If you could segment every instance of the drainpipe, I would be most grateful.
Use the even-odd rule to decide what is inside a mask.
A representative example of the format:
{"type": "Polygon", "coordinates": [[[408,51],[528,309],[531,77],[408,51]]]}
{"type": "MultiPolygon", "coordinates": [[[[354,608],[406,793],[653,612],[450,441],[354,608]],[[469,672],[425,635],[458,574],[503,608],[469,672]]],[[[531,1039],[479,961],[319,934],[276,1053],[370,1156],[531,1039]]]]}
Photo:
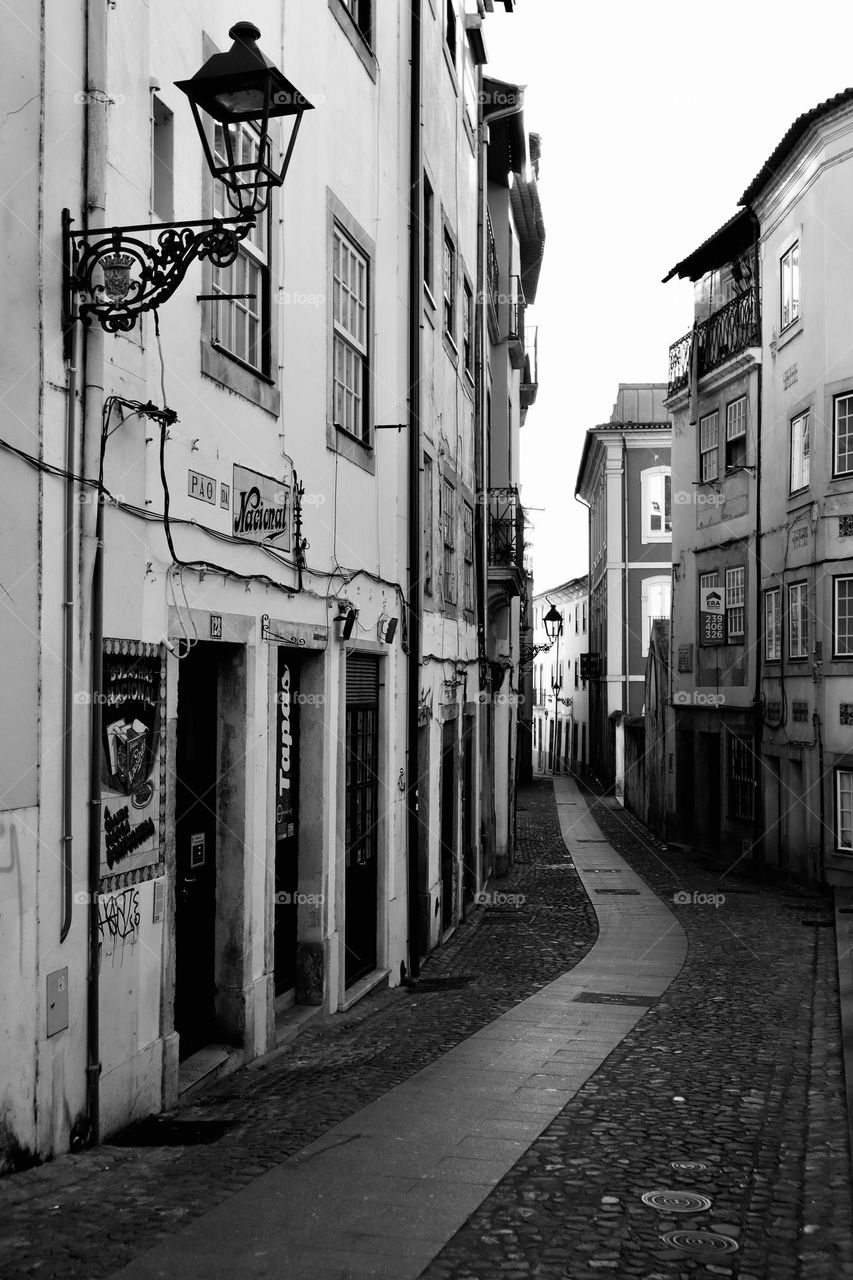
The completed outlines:
{"type": "Polygon", "coordinates": [[[411,75],[409,229],[409,434],[408,466],[409,514],[408,544],[409,574],[408,588],[409,650],[407,662],[407,735],[408,771],[407,788],[409,977],[416,978],[420,971],[419,884],[418,741],[418,701],[420,681],[421,619],[420,463],[421,455],[420,382],[420,319],[423,302],[421,237],[421,182],[422,164],[421,129],[421,0],[411,0],[411,75]]]}
{"type": "MultiPolygon", "coordinates": [[[[103,515],[102,489],[98,483],[95,525],[95,550],[91,589],[91,719],[88,838],[89,842],[88,886],[89,911],[87,997],[87,1111],[90,1140],[95,1144],[99,1139],[99,954],[98,901],[101,816],[100,774],[101,726],[103,567],[102,559],[103,515]]],[[[85,113],[84,220],[87,228],[93,214],[103,224],[105,220],[106,126],[106,7],[102,0],[86,0],[85,17],[86,100],[85,113]]],[[[83,415],[83,474],[92,474],[89,469],[96,457],[101,475],[104,352],[103,331],[97,323],[83,334],[84,364],[83,415]]]]}
{"type": "Polygon", "coordinates": [[[74,664],[73,649],[74,627],[74,564],[75,486],[72,477],[75,467],[75,436],[78,362],[80,357],[80,324],[73,324],[70,336],[70,350],[67,362],[66,430],[63,465],[65,473],[64,528],[63,544],[64,556],[63,597],[63,718],[62,741],[62,919],[59,941],[64,942],[71,928],[73,905],[72,882],[73,844],[73,752],[74,664]]]}

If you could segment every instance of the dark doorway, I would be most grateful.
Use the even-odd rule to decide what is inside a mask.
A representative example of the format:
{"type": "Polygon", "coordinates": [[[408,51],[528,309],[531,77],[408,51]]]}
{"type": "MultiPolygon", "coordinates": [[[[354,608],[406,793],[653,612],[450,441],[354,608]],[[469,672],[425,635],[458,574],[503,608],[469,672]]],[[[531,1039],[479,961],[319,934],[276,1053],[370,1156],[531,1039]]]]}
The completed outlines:
{"type": "Polygon", "coordinates": [[[700,842],[710,850],[716,850],[719,845],[721,818],[720,806],[721,798],[720,738],[718,733],[701,732],[699,736],[702,783],[701,787],[703,819],[702,829],[698,834],[700,842]]]}
{"type": "Polygon", "coordinates": [[[299,867],[298,862],[299,702],[299,658],[280,646],[277,658],[277,677],[275,701],[275,860],[274,979],[276,997],[296,987],[296,965],[299,867]]]}
{"type": "Polygon", "coordinates": [[[456,768],[456,721],[447,721],[442,726],[441,787],[440,844],[440,871],[442,890],[442,930],[448,930],[454,923],[454,885],[457,775],[456,768]]]}
{"type": "Polygon", "coordinates": [[[346,689],[346,728],[345,907],[345,985],[349,986],[375,968],[377,956],[377,858],[379,711],[378,659],[351,653],[347,660],[346,689]]]}
{"type": "Polygon", "coordinates": [[[772,868],[785,869],[784,846],[781,837],[783,805],[782,800],[781,768],[779,757],[765,757],[764,794],[765,817],[763,847],[764,860],[772,868]]]}
{"type": "Polygon", "coordinates": [[[176,757],[176,816],[175,1027],[180,1037],[180,1058],[187,1057],[213,1039],[215,1015],[215,952],[218,725],[219,646],[200,642],[182,659],[179,669],[176,757]]]}
{"type": "Polygon", "coordinates": [[[469,717],[464,724],[463,737],[463,785],[462,794],[463,812],[462,816],[464,848],[463,863],[463,912],[472,904],[476,889],[477,863],[474,730],[474,722],[469,717]]]}
{"type": "Polygon", "coordinates": [[[694,783],[694,736],[692,732],[676,730],[676,795],[677,829],[681,840],[689,844],[693,842],[695,829],[695,817],[696,799],[694,783]]]}

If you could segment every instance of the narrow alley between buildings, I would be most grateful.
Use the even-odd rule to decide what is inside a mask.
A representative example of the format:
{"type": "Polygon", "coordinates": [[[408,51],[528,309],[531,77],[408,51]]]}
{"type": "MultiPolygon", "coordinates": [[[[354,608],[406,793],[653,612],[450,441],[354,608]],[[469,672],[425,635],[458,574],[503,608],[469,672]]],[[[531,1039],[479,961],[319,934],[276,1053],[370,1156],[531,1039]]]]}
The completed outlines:
{"type": "Polygon", "coordinates": [[[773,1279],[853,1276],[853,1215],[834,933],[830,899],[704,867],[667,851],[616,803],[561,778],[534,783],[519,794],[516,861],[507,878],[492,883],[449,944],[432,955],[416,983],[372,994],[348,1012],[310,1025],[301,1035],[166,1116],[147,1121],[110,1144],[55,1160],[0,1181],[0,1273],[8,1280],[24,1277],[292,1277],[296,1280],[358,1280],[370,1276],[438,1280],[725,1275],[773,1279]]]}

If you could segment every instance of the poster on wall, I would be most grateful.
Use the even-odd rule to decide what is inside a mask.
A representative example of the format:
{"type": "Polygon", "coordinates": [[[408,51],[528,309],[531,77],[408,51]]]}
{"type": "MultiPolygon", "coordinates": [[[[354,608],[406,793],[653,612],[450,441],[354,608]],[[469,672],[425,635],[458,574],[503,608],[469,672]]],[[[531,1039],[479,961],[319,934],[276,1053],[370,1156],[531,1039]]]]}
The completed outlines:
{"type": "Polygon", "coordinates": [[[139,872],[164,861],[165,813],[165,664],[162,646],[133,640],[105,639],[103,648],[100,872],[102,879],[139,872]]]}
{"type": "Polygon", "coordinates": [[[700,588],[700,643],[705,646],[725,644],[725,610],[722,592],[719,588],[700,588]]]}

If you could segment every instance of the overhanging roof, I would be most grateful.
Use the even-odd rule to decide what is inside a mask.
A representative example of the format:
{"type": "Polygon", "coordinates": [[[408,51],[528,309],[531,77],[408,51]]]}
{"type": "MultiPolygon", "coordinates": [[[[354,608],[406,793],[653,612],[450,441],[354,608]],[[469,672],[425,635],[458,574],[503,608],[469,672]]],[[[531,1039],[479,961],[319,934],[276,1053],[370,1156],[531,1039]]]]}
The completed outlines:
{"type": "Polygon", "coordinates": [[[520,273],[525,300],[530,304],[535,301],[545,242],[545,230],[537,184],[535,180],[527,182],[517,176],[510,192],[510,201],[519,240],[520,258],[520,273]]]}
{"type": "Polygon", "coordinates": [[[525,173],[527,160],[527,148],[523,121],[524,87],[484,76],[482,89],[483,101],[483,121],[490,127],[488,154],[488,176],[490,181],[506,185],[510,173],[525,173]]]}
{"type": "Polygon", "coordinates": [[[578,469],[575,491],[575,498],[581,493],[584,477],[590,458],[590,454],[594,444],[599,437],[600,433],[612,433],[616,434],[649,431],[672,430],[672,420],[654,422],[608,422],[591,427],[586,432],[580,461],[578,469]]]}
{"type": "Polygon", "coordinates": [[[676,275],[695,281],[710,271],[733,261],[756,240],[754,219],[749,209],[741,209],[711,236],[689,255],[673,267],[663,279],[664,284],[676,275]]]}

